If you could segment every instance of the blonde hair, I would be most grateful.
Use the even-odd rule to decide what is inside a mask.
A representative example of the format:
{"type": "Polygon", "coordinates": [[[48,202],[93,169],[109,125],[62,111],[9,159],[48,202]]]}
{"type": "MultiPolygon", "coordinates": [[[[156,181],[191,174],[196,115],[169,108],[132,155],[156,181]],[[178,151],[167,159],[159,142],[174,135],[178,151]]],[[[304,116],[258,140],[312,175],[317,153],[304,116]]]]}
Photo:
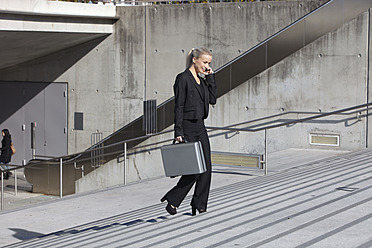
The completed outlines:
{"type": "Polygon", "coordinates": [[[186,58],[186,68],[190,68],[193,63],[193,58],[195,57],[197,59],[201,57],[203,55],[208,55],[212,56],[212,55],[211,51],[204,47],[200,47],[202,48],[192,48],[189,52],[186,58]]]}

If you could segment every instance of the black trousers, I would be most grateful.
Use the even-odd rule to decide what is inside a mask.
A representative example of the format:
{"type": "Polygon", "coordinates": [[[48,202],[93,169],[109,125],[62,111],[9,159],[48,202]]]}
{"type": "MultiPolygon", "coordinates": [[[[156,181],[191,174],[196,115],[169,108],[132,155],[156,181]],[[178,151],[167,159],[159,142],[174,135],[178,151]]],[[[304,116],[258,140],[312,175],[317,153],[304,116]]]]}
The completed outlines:
{"type": "Polygon", "coordinates": [[[198,209],[207,210],[207,206],[210,188],[211,180],[211,159],[210,144],[209,140],[208,135],[205,129],[204,124],[202,126],[195,124],[197,125],[185,125],[184,128],[185,139],[189,142],[200,141],[202,145],[207,170],[205,173],[193,175],[186,175],[181,177],[176,186],[166,193],[165,198],[171,204],[176,207],[180,205],[194,184],[195,183],[195,187],[194,194],[191,201],[190,205],[198,209]]]}

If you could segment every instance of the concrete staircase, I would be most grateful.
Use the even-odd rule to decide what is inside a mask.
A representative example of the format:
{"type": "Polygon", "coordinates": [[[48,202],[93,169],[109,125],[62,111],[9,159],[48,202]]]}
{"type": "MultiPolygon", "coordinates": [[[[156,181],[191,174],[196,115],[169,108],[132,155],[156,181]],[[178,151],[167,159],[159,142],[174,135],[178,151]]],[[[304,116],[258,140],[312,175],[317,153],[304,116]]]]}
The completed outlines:
{"type": "MultiPolygon", "coordinates": [[[[256,170],[239,167],[238,172],[230,167],[214,167],[212,191],[210,195],[209,208],[207,213],[191,217],[191,210],[189,206],[190,196],[186,198],[175,216],[168,215],[164,209],[165,205],[158,200],[174,181],[165,178],[103,191],[58,201],[54,204],[49,204],[24,210],[30,217],[24,216],[22,211],[17,214],[23,216],[21,225],[30,232],[37,232],[41,235],[27,241],[14,243],[5,247],[372,247],[372,225],[372,149],[343,154],[336,151],[289,150],[282,153],[272,154],[270,176],[262,176],[256,170]],[[87,210],[85,202],[97,202],[89,207],[89,214],[72,209],[67,210],[68,206],[87,210]],[[41,216],[46,219],[42,229],[31,220],[41,216]],[[82,215],[90,215],[89,221],[81,221],[82,215]],[[56,228],[60,221],[66,228],[56,228]],[[285,161],[292,161],[285,167],[285,161]]],[[[10,213],[1,216],[5,224],[1,229],[2,235],[8,235],[9,224],[7,220],[15,217],[10,213]]]]}

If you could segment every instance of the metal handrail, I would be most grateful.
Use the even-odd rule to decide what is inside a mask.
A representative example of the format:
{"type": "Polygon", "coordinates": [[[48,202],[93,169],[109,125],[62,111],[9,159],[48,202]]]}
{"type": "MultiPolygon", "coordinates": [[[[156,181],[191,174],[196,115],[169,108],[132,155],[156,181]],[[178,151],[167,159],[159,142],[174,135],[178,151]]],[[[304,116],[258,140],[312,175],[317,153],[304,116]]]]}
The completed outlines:
{"type": "MultiPolygon", "coordinates": [[[[294,124],[322,118],[326,116],[337,115],[349,115],[364,111],[370,110],[369,106],[372,106],[372,102],[365,104],[359,105],[330,112],[324,112],[319,114],[318,112],[289,111],[278,114],[268,116],[248,121],[230,125],[223,127],[207,126],[205,127],[211,131],[219,130],[232,131],[239,131],[256,132],[260,131],[267,130],[283,126],[293,125],[294,124]],[[289,121],[274,125],[268,125],[263,127],[257,128],[231,128],[234,126],[238,126],[265,120],[289,114],[315,114],[309,117],[289,121]],[[349,113],[343,113],[345,112],[360,109],[365,107],[365,109],[360,110],[349,113]]],[[[143,139],[163,134],[170,132],[173,132],[173,130],[168,130],[146,136],[142,136],[135,138],[130,139],[120,142],[111,144],[112,146],[116,145],[120,145],[120,144],[143,139]]],[[[154,144],[148,144],[141,147],[150,146],[154,144]]],[[[172,140],[173,139],[168,139],[163,142],[172,140]]],[[[157,141],[157,143],[162,143],[158,141],[157,141]]]]}
{"type": "MultiPolygon", "coordinates": [[[[255,132],[276,128],[278,127],[291,125],[304,122],[310,121],[316,119],[322,118],[327,116],[343,114],[342,115],[348,114],[347,115],[353,114],[360,111],[355,111],[351,113],[343,113],[345,112],[354,110],[362,108],[367,108],[361,111],[366,111],[370,109],[368,107],[372,105],[372,101],[371,103],[364,104],[338,110],[330,112],[326,112],[312,116],[296,120],[294,120],[286,122],[279,124],[271,125],[259,128],[231,128],[231,126],[236,126],[246,124],[254,121],[250,121],[237,124],[233,125],[230,125],[230,127],[217,127],[207,126],[206,128],[214,130],[238,131],[242,131],[255,132]]],[[[300,112],[290,111],[282,114],[274,115],[266,118],[262,118],[254,120],[255,121],[267,119],[284,115],[285,114],[307,114],[312,112],[300,112]]]]}
{"type": "MultiPolygon", "coordinates": [[[[267,141],[268,137],[267,136],[268,130],[280,127],[285,126],[293,125],[298,123],[302,123],[317,119],[320,119],[324,117],[338,115],[347,115],[358,114],[355,118],[359,119],[362,117],[366,117],[361,115],[361,112],[368,111],[370,106],[372,105],[372,102],[366,104],[358,105],[351,107],[340,109],[335,111],[319,113],[317,112],[291,111],[281,113],[260,118],[223,127],[206,126],[209,132],[218,131],[220,130],[230,132],[254,132],[265,131],[265,160],[261,161],[264,166],[266,176],[268,173],[267,158],[268,152],[267,141]],[[265,126],[258,128],[233,128],[233,126],[238,126],[246,124],[250,124],[258,121],[262,121],[286,115],[290,114],[313,114],[312,116],[295,120],[288,121],[278,124],[272,125],[268,125],[262,124],[265,126]]],[[[147,144],[138,148],[145,148],[154,144],[147,144]]],[[[148,152],[148,149],[143,150],[148,152]]],[[[158,140],[157,143],[161,143],[158,140]]],[[[153,149],[158,149],[157,147],[153,149]]],[[[165,141],[172,140],[170,139],[165,141]]]]}

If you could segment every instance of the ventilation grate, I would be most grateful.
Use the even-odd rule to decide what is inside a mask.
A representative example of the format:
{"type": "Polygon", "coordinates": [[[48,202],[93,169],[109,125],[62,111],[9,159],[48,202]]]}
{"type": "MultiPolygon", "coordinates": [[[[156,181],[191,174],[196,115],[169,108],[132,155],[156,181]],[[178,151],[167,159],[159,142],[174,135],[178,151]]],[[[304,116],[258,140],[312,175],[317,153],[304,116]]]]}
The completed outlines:
{"type": "Polygon", "coordinates": [[[244,166],[260,168],[261,163],[261,156],[259,155],[240,154],[236,153],[214,152],[213,152],[211,154],[211,160],[213,165],[227,165],[240,166],[244,166]]]}
{"type": "Polygon", "coordinates": [[[311,145],[330,146],[334,146],[339,147],[340,145],[340,136],[338,135],[320,134],[318,134],[310,133],[309,137],[310,143],[311,145]]]}

